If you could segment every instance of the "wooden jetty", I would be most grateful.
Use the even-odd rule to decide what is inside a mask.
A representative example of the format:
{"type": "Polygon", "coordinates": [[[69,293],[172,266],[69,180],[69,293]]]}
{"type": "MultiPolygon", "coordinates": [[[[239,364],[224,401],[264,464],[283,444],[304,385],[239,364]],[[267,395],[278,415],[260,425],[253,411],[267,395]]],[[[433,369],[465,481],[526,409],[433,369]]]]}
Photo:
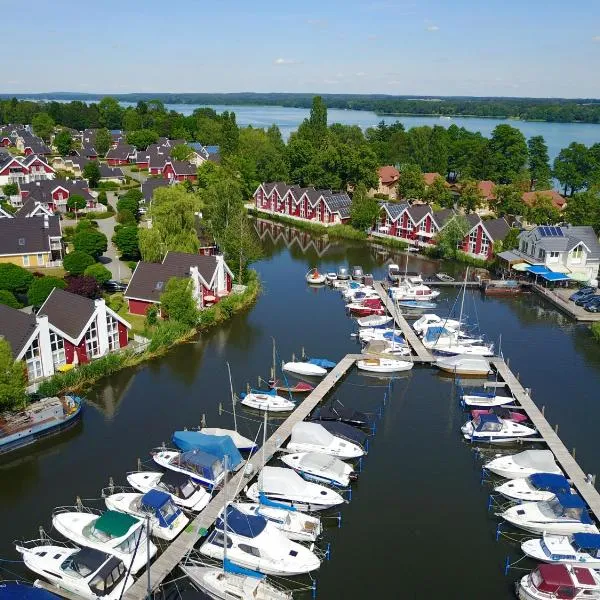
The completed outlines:
{"type": "Polygon", "coordinates": [[[537,283],[533,283],[529,285],[536,293],[547,300],[562,312],[566,314],[571,318],[579,322],[595,322],[600,321],[600,313],[593,313],[585,311],[583,307],[578,306],[573,302],[559,295],[553,290],[548,289],[537,283]]]}
{"type": "Polygon", "coordinates": [[[402,315],[401,312],[388,295],[381,282],[374,282],[374,288],[380,296],[383,303],[386,307],[388,311],[393,317],[398,327],[401,329],[405,339],[417,356],[417,360],[421,362],[433,362],[434,358],[431,353],[427,350],[410,325],[402,315]]]}

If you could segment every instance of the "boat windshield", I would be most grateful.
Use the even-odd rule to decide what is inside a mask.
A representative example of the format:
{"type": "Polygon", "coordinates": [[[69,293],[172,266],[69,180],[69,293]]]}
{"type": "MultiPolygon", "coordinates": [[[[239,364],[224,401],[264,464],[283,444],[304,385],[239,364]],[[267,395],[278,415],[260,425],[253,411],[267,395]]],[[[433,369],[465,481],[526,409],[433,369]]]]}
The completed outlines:
{"type": "Polygon", "coordinates": [[[169,501],[160,508],[160,514],[164,519],[166,523],[170,524],[178,515],[180,511],[173,503],[174,502],[169,501]]]}
{"type": "Polygon", "coordinates": [[[582,514],[582,508],[578,507],[564,507],[557,497],[552,500],[539,503],[540,510],[545,516],[552,517],[562,517],[577,520],[581,520],[582,514]]]}
{"type": "Polygon", "coordinates": [[[187,499],[191,496],[196,492],[198,486],[197,486],[190,480],[189,480],[179,487],[179,492],[178,496],[182,498],[187,499]]]}
{"type": "Polygon", "coordinates": [[[107,572],[104,568],[93,578],[89,585],[90,589],[98,596],[104,596],[110,593],[113,589],[123,577],[126,571],[125,565],[120,560],[111,570],[107,572]]]}
{"type": "Polygon", "coordinates": [[[61,565],[61,569],[66,572],[70,572],[70,573],[84,578],[90,575],[92,571],[87,565],[78,563],[70,557],[64,561],[61,565]]]}
{"type": "Polygon", "coordinates": [[[115,548],[118,551],[122,552],[126,554],[130,554],[134,552],[137,544],[138,539],[140,539],[140,543],[139,546],[141,547],[143,542],[146,538],[145,534],[145,530],[143,527],[139,527],[129,536],[115,548]]]}

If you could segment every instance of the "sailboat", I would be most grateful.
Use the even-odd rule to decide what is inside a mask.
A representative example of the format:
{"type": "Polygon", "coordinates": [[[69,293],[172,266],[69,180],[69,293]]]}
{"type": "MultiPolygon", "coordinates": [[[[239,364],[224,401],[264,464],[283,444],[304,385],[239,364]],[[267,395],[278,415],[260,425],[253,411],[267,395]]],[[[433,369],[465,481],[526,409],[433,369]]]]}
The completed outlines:
{"type": "Polygon", "coordinates": [[[251,389],[250,392],[240,394],[241,403],[248,407],[263,411],[274,412],[287,412],[295,409],[295,404],[291,401],[277,395],[275,389],[265,390],[261,390],[251,389]]]}

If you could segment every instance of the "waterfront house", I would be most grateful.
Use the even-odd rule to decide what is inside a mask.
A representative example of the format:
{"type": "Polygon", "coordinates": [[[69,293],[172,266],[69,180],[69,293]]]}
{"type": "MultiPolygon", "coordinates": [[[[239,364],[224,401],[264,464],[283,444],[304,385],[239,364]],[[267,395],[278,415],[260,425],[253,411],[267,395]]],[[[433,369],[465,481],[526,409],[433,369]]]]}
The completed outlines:
{"type": "Polygon", "coordinates": [[[482,220],[478,214],[472,213],[466,215],[466,219],[470,226],[468,233],[459,244],[458,248],[467,254],[476,258],[480,258],[486,260],[491,260],[494,255],[494,244],[503,241],[510,230],[508,222],[503,218],[498,218],[482,220]]]}
{"type": "Polygon", "coordinates": [[[133,145],[119,142],[115,147],[110,148],[106,155],[106,161],[109,166],[118,166],[127,165],[135,159],[136,153],[133,145]]]}
{"type": "Polygon", "coordinates": [[[92,193],[86,180],[54,179],[56,180],[47,180],[37,181],[27,184],[19,185],[20,195],[15,201],[11,196],[11,202],[15,207],[20,207],[25,199],[33,198],[54,212],[65,212],[68,210],[67,203],[71,195],[81,195],[86,201],[86,207],[84,210],[99,211],[106,210],[105,206],[98,204],[96,195],[92,193]]]}
{"type": "Polygon", "coordinates": [[[20,184],[47,179],[54,179],[56,172],[42,157],[33,154],[26,157],[18,156],[12,156],[8,154],[0,154],[0,187],[12,183],[20,184]]]}
{"type": "Polygon", "coordinates": [[[169,280],[174,277],[190,278],[192,285],[193,295],[200,309],[210,306],[216,303],[222,298],[230,294],[232,288],[233,274],[225,262],[223,256],[219,254],[208,255],[173,252],[168,252],[161,263],[138,262],[124,295],[128,303],[129,313],[133,314],[144,315],[150,306],[155,305],[160,309],[160,298],[169,280]]]}

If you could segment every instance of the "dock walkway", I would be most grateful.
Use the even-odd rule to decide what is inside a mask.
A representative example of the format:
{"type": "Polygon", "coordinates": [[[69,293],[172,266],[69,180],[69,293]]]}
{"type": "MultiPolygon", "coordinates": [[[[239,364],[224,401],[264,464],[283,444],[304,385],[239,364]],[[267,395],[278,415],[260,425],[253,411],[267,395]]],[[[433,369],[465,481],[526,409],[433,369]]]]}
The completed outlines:
{"type": "Polygon", "coordinates": [[[503,359],[493,357],[490,361],[511,391],[514,397],[525,410],[529,418],[544,440],[548,447],[552,451],[565,474],[590,508],[596,519],[600,520],[600,494],[592,484],[588,483],[585,474],[540,410],[507,365],[503,359]]]}
{"type": "Polygon", "coordinates": [[[418,362],[433,362],[434,358],[431,353],[427,350],[410,325],[402,315],[401,312],[388,295],[381,282],[374,282],[374,288],[380,296],[383,303],[396,322],[397,326],[401,329],[405,339],[417,356],[418,362]]]}

